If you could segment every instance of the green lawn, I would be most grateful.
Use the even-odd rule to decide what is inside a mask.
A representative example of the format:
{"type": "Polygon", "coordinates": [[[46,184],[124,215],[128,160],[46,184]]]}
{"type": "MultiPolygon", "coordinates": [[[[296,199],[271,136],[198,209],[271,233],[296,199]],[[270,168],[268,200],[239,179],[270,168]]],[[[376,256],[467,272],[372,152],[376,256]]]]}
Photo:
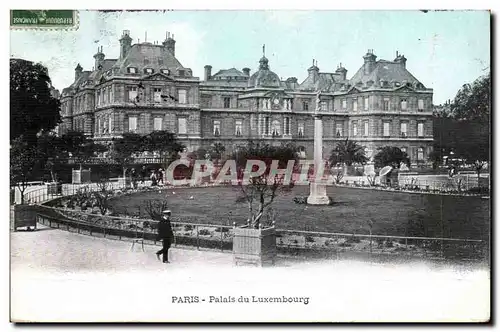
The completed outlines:
{"type": "MultiPolygon", "coordinates": [[[[316,231],[369,234],[368,220],[373,220],[373,234],[387,235],[445,237],[480,239],[488,238],[490,230],[490,200],[485,200],[478,197],[464,197],[414,194],[334,187],[330,187],[326,190],[336,203],[332,206],[311,206],[295,204],[292,199],[296,196],[308,196],[309,186],[296,186],[291,192],[276,198],[273,208],[277,213],[277,227],[282,229],[316,231]]],[[[112,200],[112,210],[120,214],[141,214],[144,218],[148,217],[144,209],[144,200],[163,198],[167,198],[173,217],[180,216],[193,222],[230,225],[234,222],[243,225],[248,215],[247,205],[234,202],[240,192],[237,187],[215,187],[213,188],[180,188],[121,196],[112,200]]]]}

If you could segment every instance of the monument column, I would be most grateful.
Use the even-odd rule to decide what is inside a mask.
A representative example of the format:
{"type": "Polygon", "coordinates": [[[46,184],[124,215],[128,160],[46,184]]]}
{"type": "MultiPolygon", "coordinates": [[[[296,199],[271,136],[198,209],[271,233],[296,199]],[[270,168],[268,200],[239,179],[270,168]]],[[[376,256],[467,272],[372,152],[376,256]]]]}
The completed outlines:
{"type": "Polygon", "coordinates": [[[329,205],[329,198],[326,193],[326,185],[322,179],[324,171],[323,148],[323,125],[321,115],[319,114],[320,108],[320,92],[317,92],[316,107],[314,115],[314,169],[315,179],[310,184],[310,194],[307,200],[307,203],[313,205],[329,205]],[[321,175],[318,176],[318,171],[321,175]]]}

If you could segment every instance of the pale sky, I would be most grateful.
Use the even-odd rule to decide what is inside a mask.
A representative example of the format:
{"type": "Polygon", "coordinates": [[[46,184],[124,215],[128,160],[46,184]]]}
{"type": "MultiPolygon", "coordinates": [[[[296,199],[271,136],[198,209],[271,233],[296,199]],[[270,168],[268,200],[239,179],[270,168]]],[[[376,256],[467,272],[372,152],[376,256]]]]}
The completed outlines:
{"type": "Polygon", "coordinates": [[[397,51],[405,55],[409,71],[427,87],[434,89],[434,103],[439,104],[453,98],[461,86],[488,72],[490,64],[490,13],[486,11],[428,11],[407,11],[185,11],[100,13],[93,11],[80,11],[80,28],[76,31],[11,31],[11,56],[40,62],[47,66],[54,85],[59,91],[70,85],[74,78],[74,69],[79,62],[85,70],[91,70],[94,63],[93,56],[100,45],[107,58],[117,58],[119,54],[119,39],[123,30],[130,30],[133,43],[143,42],[147,31],[147,42],[164,41],[166,30],[176,35],[176,56],[185,67],[192,68],[194,75],[203,79],[204,65],[211,64],[213,74],[220,69],[250,67],[253,74],[258,67],[258,61],[262,55],[262,45],[266,44],[266,53],[271,69],[284,79],[294,76],[301,82],[306,76],[313,58],[317,60],[321,72],[334,72],[340,62],[348,71],[347,75],[350,79],[363,63],[363,55],[371,48],[379,59],[393,60],[397,51]]]}

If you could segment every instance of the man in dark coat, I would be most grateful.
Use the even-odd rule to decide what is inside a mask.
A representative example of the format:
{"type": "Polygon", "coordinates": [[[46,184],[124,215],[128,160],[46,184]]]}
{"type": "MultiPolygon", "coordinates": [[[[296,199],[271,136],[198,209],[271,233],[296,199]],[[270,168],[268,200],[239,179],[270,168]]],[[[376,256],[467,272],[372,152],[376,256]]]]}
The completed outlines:
{"type": "Polygon", "coordinates": [[[158,260],[160,260],[160,255],[164,254],[163,255],[163,263],[169,263],[168,258],[168,250],[170,246],[173,239],[173,233],[170,222],[171,211],[166,209],[163,213],[162,220],[158,224],[158,230],[157,241],[163,240],[163,248],[156,253],[158,260]]]}

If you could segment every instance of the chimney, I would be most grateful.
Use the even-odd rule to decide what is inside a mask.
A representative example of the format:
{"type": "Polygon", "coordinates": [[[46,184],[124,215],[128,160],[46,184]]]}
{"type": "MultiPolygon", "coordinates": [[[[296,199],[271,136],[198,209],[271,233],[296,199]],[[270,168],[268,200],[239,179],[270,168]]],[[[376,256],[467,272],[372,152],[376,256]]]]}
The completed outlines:
{"type": "Polygon", "coordinates": [[[204,68],[205,69],[204,74],[204,81],[208,81],[211,77],[211,73],[212,67],[211,65],[205,65],[204,68]]]}
{"type": "Polygon", "coordinates": [[[75,69],[75,80],[76,82],[81,75],[83,70],[83,69],[79,63],[78,64],[75,69]]]}
{"type": "Polygon", "coordinates": [[[97,52],[94,56],[95,62],[95,69],[97,70],[101,70],[102,68],[105,56],[103,52],[103,48],[102,45],[99,49],[99,46],[97,52]]]}
{"type": "Polygon", "coordinates": [[[407,59],[404,56],[404,55],[398,53],[400,52],[396,51],[396,59],[395,57],[394,62],[399,64],[404,68],[406,68],[406,63],[407,59]]]}
{"type": "Polygon", "coordinates": [[[165,48],[174,56],[175,56],[175,45],[176,41],[174,39],[174,34],[170,34],[170,32],[166,32],[166,38],[164,42],[162,43],[165,48]]]}
{"type": "Polygon", "coordinates": [[[317,66],[317,62],[314,58],[313,60],[313,64],[308,70],[309,77],[312,78],[314,84],[318,79],[319,77],[319,69],[317,66]]]}
{"type": "Polygon", "coordinates": [[[335,73],[339,74],[340,77],[342,81],[346,80],[347,71],[342,65],[342,63],[341,62],[339,66],[336,70],[335,73]]]}
{"type": "Polygon", "coordinates": [[[375,67],[376,63],[376,58],[377,58],[373,53],[373,49],[369,49],[367,52],[367,53],[364,57],[363,55],[364,61],[364,73],[367,74],[371,73],[375,67]]]}
{"type": "Polygon", "coordinates": [[[128,30],[124,30],[122,34],[122,36],[120,40],[120,59],[124,59],[131,47],[132,38],[130,36],[130,31],[128,30]]]}
{"type": "Polygon", "coordinates": [[[250,76],[250,68],[245,67],[245,68],[242,69],[243,73],[247,76],[250,76]]]}

